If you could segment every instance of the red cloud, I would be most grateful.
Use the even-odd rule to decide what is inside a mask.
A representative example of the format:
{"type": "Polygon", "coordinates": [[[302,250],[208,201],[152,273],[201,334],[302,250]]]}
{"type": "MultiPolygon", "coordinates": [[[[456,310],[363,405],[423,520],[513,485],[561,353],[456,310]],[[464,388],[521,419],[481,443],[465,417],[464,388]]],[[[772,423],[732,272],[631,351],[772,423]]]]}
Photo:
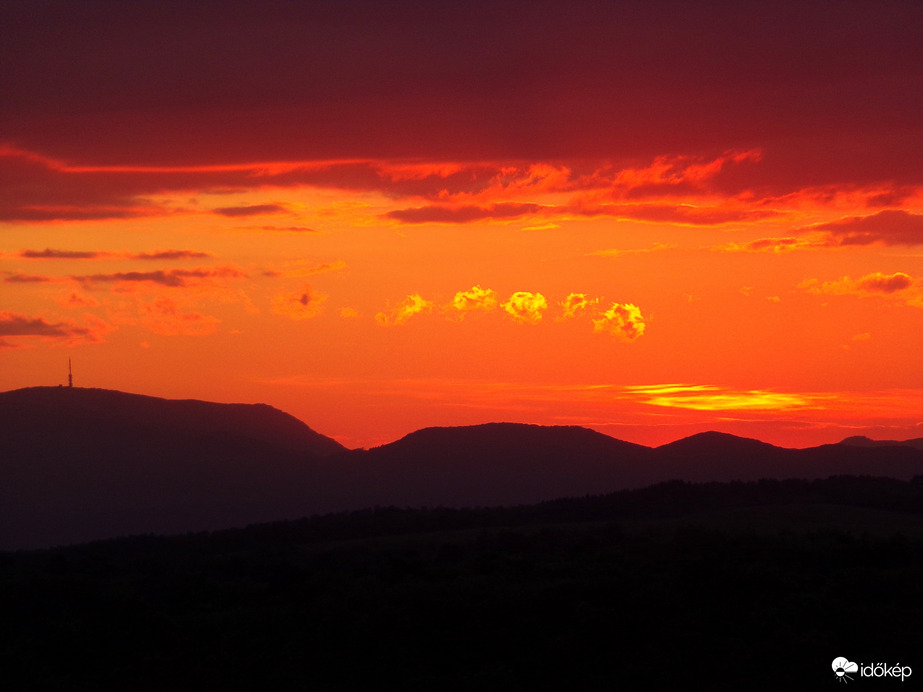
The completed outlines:
{"type": "Polygon", "coordinates": [[[47,248],[41,251],[33,250],[24,250],[19,253],[21,257],[31,259],[97,259],[110,256],[110,253],[93,251],[76,251],[58,250],[47,248]]]}
{"type": "Polygon", "coordinates": [[[213,209],[214,213],[224,216],[233,218],[260,215],[283,213],[287,211],[284,206],[277,204],[261,204],[256,205],[228,207],[213,209]]]}
{"type": "Polygon", "coordinates": [[[87,285],[99,283],[134,282],[148,282],[170,287],[183,287],[202,279],[223,278],[239,278],[246,277],[246,273],[234,268],[224,267],[213,269],[190,269],[160,270],[145,272],[119,272],[107,274],[83,275],[71,277],[81,283],[87,285]]]}
{"type": "Polygon", "coordinates": [[[4,280],[5,282],[12,283],[40,283],[49,282],[53,280],[51,277],[38,275],[29,275],[14,273],[9,273],[4,280]]]}
{"type": "Polygon", "coordinates": [[[876,292],[891,293],[908,288],[913,285],[914,281],[909,275],[899,272],[889,275],[878,272],[864,276],[856,282],[857,288],[868,291],[876,292]]]}
{"type": "Polygon", "coordinates": [[[232,13],[213,0],[164,6],[133,2],[116,16],[91,3],[0,3],[0,25],[5,27],[0,59],[4,104],[0,127],[9,141],[65,159],[114,165],[194,165],[273,160],[332,160],[427,157],[448,160],[552,160],[620,157],[645,160],[669,152],[721,151],[764,143],[768,173],[732,181],[740,189],[875,180],[920,181],[919,27],[923,18],[920,3],[697,3],[681,12],[665,11],[665,3],[533,3],[493,3],[463,14],[442,5],[424,13],[414,4],[387,6],[367,0],[350,3],[272,3],[272,12],[236,2],[232,13]],[[216,52],[216,15],[228,41],[216,52]],[[34,40],[54,33],[54,42],[34,40]]]}
{"type": "MultiPolygon", "coordinates": [[[[84,318],[92,324],[92,328],[78,326],[71,322],[50,322],[41,317],[31,317],[26,315],[4,311],[0,311],[0,337],[37,337],[51,339],[61,339],[72,341],[96,342],[101,340],[103,334],[111,329],[110,327],[97,318],[88,316],[84,318]]],[[[0,347],[11,347],[14,345],[0,339],[0,347]]]]}
{"type": "Polygon", "coordinates": [[[202,259],[212,257],[209,253],[197,251],[181,250],[167,250],[163,251],[138,253],[131,256],[133,259],[150,260],[169,260],[192,259],[202,259]]]}
{"type": "Polygon", "coordinates": [[[826,231],[838,245],[863,245],[879,242],[889,245],[923,245],[923,215],[910,213],[902,210],[886,210],[869,216],[844,219],[816,226],[812,229],[826,231]]]}

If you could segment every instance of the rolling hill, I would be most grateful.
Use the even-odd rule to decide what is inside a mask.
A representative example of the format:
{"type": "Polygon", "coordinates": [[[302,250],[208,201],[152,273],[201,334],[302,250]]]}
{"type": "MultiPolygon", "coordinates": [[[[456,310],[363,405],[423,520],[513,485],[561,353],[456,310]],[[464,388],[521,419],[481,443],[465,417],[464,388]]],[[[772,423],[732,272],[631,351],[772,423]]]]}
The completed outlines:
{"type": "Polygon", "coordinates": [[[107,390],[59,388],[28,388],[0,394],[0,548],[18,548],[76,542],[128,533],[167,533],[216,528],[301,515],[313,506],[305,502],[324,468],[323,460],[345,450],[339,443],[314,431],[290,415],[264,405],[219,404],[199,401],[174,401],[107,390]]]}
{"type": "Polygon", "coordinates": [[[373,506],[483,507],[533,503],[558,498],[600,494],[678,478],[695,482],[792,478],[823,478],[837,474],[870,475],[907,479],[923,472],[923,451],[910,446],[837,444],[807,449],[789,449],[721,433],[703,433],[656,448],[627,443],[581,427],[501,423],[420,430],[392,443],[368,450],[347,450],[291,416],[268,406],[169,400],[105,390],[56,387],[23,389],[0,394],[0,549],[34,548],[140,533],[164,534],[217,529],[373,506]]]}

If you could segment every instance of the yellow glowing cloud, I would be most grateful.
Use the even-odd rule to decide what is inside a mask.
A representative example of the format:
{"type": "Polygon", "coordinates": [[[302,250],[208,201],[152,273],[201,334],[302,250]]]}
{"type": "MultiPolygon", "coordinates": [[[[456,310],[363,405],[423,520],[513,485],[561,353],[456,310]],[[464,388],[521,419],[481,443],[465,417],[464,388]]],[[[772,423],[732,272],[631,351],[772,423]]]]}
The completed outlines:
{"type": "Polygon", "coordinates": [[[598,303],[598,298],[590,299],[586,293],[570,293],[564,300],[559,303],[563,310],[563,315],[558,319],[563,320],[567,320],[576,316],[578,312],[582,311],[589,307],[598,303]]]}
{"type": "Polygon", "coordinates": [[[475,310],[489,311],[499,307],[499,302],[496,292],[491,289],[484,289],[480,285],[476,285],[466,291],[460,291],[455,294],[451,306],[462,315],[470,311],[475,310]]]}
{"type": "Polygon", "coordinates": [[[744,243],[730,243],[712,247],[713,251],[734,252],[767,253],[780,254],[802,249],[813,249],[829,247],[830,243],[823,240],[816,240],[809,238],[781,237],[766,237],[744,243]]]}
{"type": "Polygon", "coordinates": [[[804,395],[780,393],[766,390],[733,390],[710,385],[665,384],[667,385],[633,386],[624,388],[632,395],[640,396],[643,402],[651,405],[698,410],[783,410],[806,407],[816,403],[812,399],[804,395]]]}
{"type": "Polygon", "coordinates": [[[615,303],[599,318],[593,320],[594,326],[594,332],[610,334],[626,341],[633,341],[644,334],[646,325],[642,313],[636,305],[629,303],[615,303]]]}
{"type": "Polygon", "coordinates": [[[380,312],[375,315],[375,321],[382,326],[404,325],[411,317],[432,308],[432,302],[424,299],[420,294],[413,294],[407,296],[404,300],[392,309],[380,312]]]}
{"type": "Polygon", "coordinates": [[[677,245],[655,242],[652,247],[623,250],[619,249],[607,249],[589,253],[588,256],[593,256],[615,258],[631,255],[639,255],[646,254],[668,250],[676,249],[677,245]]]}
{"type": "Polygon", "coordinates": [[[319,314],[328,296],[313,292],[308,286],[301,291],[291,294],[278,294],[272,300],[271,309],[273,313],[285,316],[295,320],[302,320],[314,318],[319,314]]]}
{"type": "Polygon", "coordinates": [[[547,308],[547,302],[542,294],[522,291],[513,294],[507,302],[502,305],[505,311],[516,321],[521,323],[536,324],[540,322],[542,318],[542,311],[547,308]]]}

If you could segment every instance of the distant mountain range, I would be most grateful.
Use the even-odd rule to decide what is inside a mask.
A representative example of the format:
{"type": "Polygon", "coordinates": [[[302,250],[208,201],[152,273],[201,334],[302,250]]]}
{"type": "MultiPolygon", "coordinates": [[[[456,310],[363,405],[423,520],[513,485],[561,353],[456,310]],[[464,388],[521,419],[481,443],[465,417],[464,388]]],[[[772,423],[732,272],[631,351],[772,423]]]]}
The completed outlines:
{"type": "Polygon", "coordinates": [[[585,428],[502,423],[420,430],[390,444],[368,450],[348,450],[289,415],[266,405],[221,404],[188,400],[170,400],[99,389],[40,387],[0,393],[0,549],[34,548],[139,533],[175,533],[217,529],[372,506],[447,507],[511,505],[636,488],[675,478],[694,482],[794,478],[822,478],[838,474],[869,475],[908,479],[923,472],[923,440],[876,442],[861,437],[809,449],[788,449],[723,433],[703,433],[655,448],[624,442],[585,428]]]}

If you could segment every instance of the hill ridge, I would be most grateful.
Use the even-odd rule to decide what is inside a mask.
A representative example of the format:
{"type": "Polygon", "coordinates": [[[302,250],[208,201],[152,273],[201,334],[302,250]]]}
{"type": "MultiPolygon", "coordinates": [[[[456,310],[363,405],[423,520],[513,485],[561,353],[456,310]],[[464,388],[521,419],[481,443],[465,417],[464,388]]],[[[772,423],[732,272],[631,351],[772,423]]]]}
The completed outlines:
{"type": "Polygon", "coordinates": [[[297,419],[266,404],[221,404],[192,399],[167,399],[101,389],[46,387],[0,392],[0,549],[47,546],[136,533],[170,533],[217,529],[376,506],[429,507],[477,507],[517,505],[638,488],[675,479],[696,482],[797,478],[813,479],[838,474],[886,476],[905,480],[923,473],[923,451],[902,445],[860,446],[837,444],[805,449],[789,449],[712,430],[654,448],[627,442],[581,426],[549,426],[509,422],[423,428],[393,442],[367,450],[350,450],[314,431],[297,419]]]}

